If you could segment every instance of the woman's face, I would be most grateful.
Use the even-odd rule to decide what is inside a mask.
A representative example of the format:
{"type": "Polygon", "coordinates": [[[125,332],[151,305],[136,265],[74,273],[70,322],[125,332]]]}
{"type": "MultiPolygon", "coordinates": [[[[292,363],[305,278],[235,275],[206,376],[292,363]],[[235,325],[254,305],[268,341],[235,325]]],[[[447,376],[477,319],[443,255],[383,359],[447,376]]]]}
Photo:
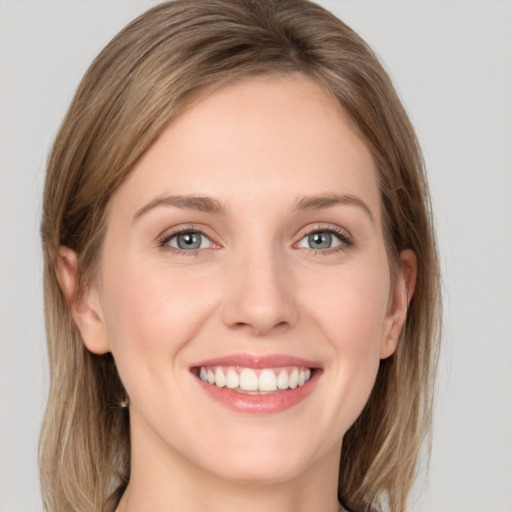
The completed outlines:
{"type": "MultiPolygon", "coordinates": [[[[403,279],[392,287],[383,233],[379,190],[373,158],[343,114],[317,85],[304,77],[277,78],[263,78],[230,84],[196,102],[161,134],[111,200],[99,274],[76,317],[87,346],[95,353],[112,352],[130,399],[133,458],[149,463],[180,465],[242,481],[276,482],[293,478],[315,468],[337,467],[343,435],[359,415],[370,394],[381,358],[391,355],[404,317],[403,279]]],[[[405,252],[402,256],[402,268],[412,268],[405,252]]]]}

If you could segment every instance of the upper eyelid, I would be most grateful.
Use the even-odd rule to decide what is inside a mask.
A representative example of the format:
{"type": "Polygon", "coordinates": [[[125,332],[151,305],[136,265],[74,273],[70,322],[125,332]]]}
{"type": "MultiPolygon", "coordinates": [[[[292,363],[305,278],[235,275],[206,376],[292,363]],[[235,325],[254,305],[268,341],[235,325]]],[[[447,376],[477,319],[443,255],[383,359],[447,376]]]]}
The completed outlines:
{"type": "Polygon", "coordinates": [[[207,236],[204,229],[193,227],[178,227],[176,228],[171,228],[170,230],[166,230],[167,232],[167,237],[177,236],[178,235],[186,233],[198,233],[203,234],[207,236]]]}
{"type": "Polygon", "coordinates": [[[345,251],[354,247],[355,243],[354,239],[350,233],[345,229],[337,225],[325,225],[321,226],[317,224],[315,227],[307,228],[302,229],[297,237],[295,242],[292,245],[293,248],[312,252],[315,254],[320,254],[327,255],[337,253],[341,251],[345,251]],[[320,232],[330,232],[336,237],[337,237],[340,243],[334,247],[319,249],[304,247],[299,245],[302,240],[308,236],[315,233],[319,233],[320,232]]]}
{"type": "Polygon", "coordinates": [[[157,236],[157,240],[160,242],[171,239],[175,236],[185,233],[198,233],[205,236],[209,239],[214,243],[219,244],[215,239],[216,237],[210,233],[210,230],[204,227],[190,224],[185,224],[172,227],[165,230],[159,235],[157,236]]]}
{"type": "MultiPolygon", "coordinates": [[[[166,243],[174,237],[187,232],[196,232],[208,238],[212,243],[218,247],[222,247],[223,245],[216,234],[211,233],[212,230],[205,226],[200,224],[199,225],[190,223],[174,226],[163,231],[157,238],[158,244],[161,245],[166,243]]],[[[354,242],[353,236],[347,229],[335,224],[331,224],[327,222],[319,222],[309,224],[300,229],[294,237],[294,241],[292,245],[296,245],[304,237],[316,232],[328,231],[340,237],[347,239],[344,241],[354,242]]]]}
{"type": "Polygon", "coordinates": [[[347,229],[342,227],[338,225],[327,223],[314,223],[306,226],[299,231],[296,236],[300,239],[303,237],[316,232],[328,231],[340,235],[344,235],[347,239],[353,240],[353,236],[347,229]]]}

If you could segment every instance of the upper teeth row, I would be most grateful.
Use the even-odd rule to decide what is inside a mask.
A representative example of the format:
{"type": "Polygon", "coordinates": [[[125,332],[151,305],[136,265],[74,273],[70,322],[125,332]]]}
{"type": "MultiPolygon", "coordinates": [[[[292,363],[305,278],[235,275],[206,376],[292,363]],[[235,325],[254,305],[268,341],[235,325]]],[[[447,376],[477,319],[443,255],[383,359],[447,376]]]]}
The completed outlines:
{"type": "Polygon", "coordinates": [[[218,367],[200,367],[199,377],[205,382],[221,387],[226,387],[232,389],[238,388],[247,391],[270,391],[294,389],[305,384],[311,377],[311,370],[306,368],[291,367],[256,370],[250,368],[218,367]]]}

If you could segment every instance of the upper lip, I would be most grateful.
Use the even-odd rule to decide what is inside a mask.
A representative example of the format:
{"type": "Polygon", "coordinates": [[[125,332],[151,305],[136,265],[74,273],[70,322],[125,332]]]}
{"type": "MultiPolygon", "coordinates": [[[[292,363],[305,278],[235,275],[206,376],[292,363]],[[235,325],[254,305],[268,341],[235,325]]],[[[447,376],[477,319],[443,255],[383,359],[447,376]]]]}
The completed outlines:
{"type": "Polygon", "coordinates": [[[253,354],[241,353],[239,354],[232,354],[202,361],[192,365],[192,368],[215,366],[236,366],[256,369],[271,368],[287,366],[293,366],[311,368],[320,368],[321,366],[318,362],[302,358],[284,354],[259,355],[253,354]]]}

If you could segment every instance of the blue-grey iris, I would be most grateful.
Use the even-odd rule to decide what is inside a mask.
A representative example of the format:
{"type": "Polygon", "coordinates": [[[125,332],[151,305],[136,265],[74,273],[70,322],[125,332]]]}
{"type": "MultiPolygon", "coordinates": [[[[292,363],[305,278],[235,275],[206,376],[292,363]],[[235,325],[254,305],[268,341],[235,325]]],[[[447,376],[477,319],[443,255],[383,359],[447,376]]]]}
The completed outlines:
{"type": "Polygon", "coordinates": [[[200,249],[202,240],[201,237],[202,235],[199,233],[183,233],[178,235],[176,240],[177,246],[181,249],[200,249]]]}
{"type": "Polygon", "coordinates": [[[332,234],[328,232],[324,231],[322,232],[318,232],[308,235],[308,243],[310,248],[315,249],[326,249],[332,247],[332,234]]]}

